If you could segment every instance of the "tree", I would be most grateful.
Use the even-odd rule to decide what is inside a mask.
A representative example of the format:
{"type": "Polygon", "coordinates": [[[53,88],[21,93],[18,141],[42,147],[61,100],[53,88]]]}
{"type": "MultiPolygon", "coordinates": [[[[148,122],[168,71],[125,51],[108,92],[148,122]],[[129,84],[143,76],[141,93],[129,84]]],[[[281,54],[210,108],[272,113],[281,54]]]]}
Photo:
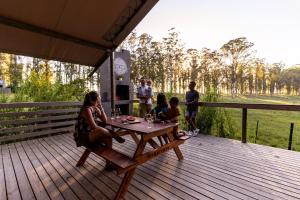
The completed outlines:
{"type": "Polygon", "coordinates": [[[224,63],[226,63],[226,65],[229,71],[230,80],[231,84],[231,93],[233,98],[235,97],[237,90],[237,74],[239,69],[243,69],[243,67],[248,64],[247,63],[250,57],[250,56],[254,53],[250,51],[252,46],[254,45],[253,43],[246,41],[248,40],[244,37],[240,37],[230,41],[222,46],[221,50],[224,55],[224,63]]]}
{"type": "Polygon", "coordinates": [[[159,89],[159,90],[164,92],[165,90],[165,82],[166,84],[165,75],[165,71],[166,71],[164,63],[165,61],[165,56],[163,53],[163,44],[159,42],[152,42],[151,45],[151,61],[154,72],[151,77],[152,81],[154,82],[154,86],[159,89]]]}
{"type": "Polygon", "coordinates": [[[180,65],[182,65],[184,59],[183,54],[183,45],[182,45],[179,37],[179,33],[175,31],[175,28],[171,28],[168,32],[168,37],[163,38],[164,51],[165,59],[166,78],[168,79],[169,84],[169,88],[168,88],[171,93],[176,89],[177,79],[178,77],[176,73],[179,71],[180,65]]]}
{"type": "Polygon", "coordinates": [[[273,63],[269,69],[268,72],[269,70],[269,76],[270,90],[270,94],[273,95],[275,91],[275,89],[277,90],[278,88],[280,76],[281,71],[284,66],[284,64],[282,63],[273,63]]]}
{"type": "Polygon", "coordinates": [[[22,79],[23,63],[18,63],[18,59],[20,59],[20,57],[16,55],[10,54],[9,56],[8,73],[9,80],[10,86],[12,89],[12,91],[14,91],[20,86],[22,79]]]}

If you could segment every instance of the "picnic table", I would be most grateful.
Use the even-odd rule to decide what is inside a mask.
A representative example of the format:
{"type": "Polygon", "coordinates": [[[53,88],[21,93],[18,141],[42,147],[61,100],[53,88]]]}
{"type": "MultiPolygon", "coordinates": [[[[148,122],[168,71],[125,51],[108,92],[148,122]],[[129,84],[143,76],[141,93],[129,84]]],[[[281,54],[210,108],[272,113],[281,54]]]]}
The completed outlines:
{"type": "Polygon", "coordinates": [[[110,161],[116,165],[118,174],[125,173],[120,186],[116,195],[114,199],[119,199],[123,197],[126,193],[131,180],[134,175],[136,167],[140,165],[169,150],[173,149],[179,160],[183,160],[183,156],[178,146],[184,142],[184,140],[176,140],[173,136],[173,131],[178,128],[178,123],[151,123],[151,128],[149,128],[149,124],[142,118],[136,117],[135,121],[131,122],[129,121],[124,124],[124,119],[126,119],[126,116],[122,116],[117,119],[108,119],[107,123],[114,131],[120,135],[131,135],[136,144],[136,149],[134,155],[130,157],[124,154],[113,149],[104,148],[98,147],[92,147],[94,148],[87,147],[77,164],[77,166],[83,165],[88,156],[92,152],[110,161]],[[147,143],[152,147],[150,151],[144,151],[147,143]],[[154,140],[155,138],[159,138],[159,144],[154,140]]]}

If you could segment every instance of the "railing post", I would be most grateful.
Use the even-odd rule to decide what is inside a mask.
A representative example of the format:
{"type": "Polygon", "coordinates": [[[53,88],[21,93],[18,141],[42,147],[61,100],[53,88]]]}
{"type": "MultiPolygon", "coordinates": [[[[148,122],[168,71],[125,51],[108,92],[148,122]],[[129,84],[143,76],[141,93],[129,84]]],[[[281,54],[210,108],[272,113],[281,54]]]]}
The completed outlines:
{"type": "Polygon", "coordinates": [[[247,108],[243,108],[242,119],[242,143],[246,143],[247,141],[247,108]]]}
{"type": "Polygon", "coordinates": [[[255,144],[257,139],[258,133],[259,120],[257,120],[256,133],[255,140],[255,144]]]}
{"type": "Polygon", "coordinates": [[[114,69],[114,55],[113,51],[111,51],[109,52],[110,64],[110,73],[111,89],[111,110],[112,112],[114,108],[115,110],[115,77],[114,72],[115,74],[114,69]]]}
{"type": "Polygon", "coordinates": [[[291,123],[290,130],[289,142],[288,146],[288,150],[291,150],[292,146],[293,131],[294,127],[294,123],[291,123]]]}

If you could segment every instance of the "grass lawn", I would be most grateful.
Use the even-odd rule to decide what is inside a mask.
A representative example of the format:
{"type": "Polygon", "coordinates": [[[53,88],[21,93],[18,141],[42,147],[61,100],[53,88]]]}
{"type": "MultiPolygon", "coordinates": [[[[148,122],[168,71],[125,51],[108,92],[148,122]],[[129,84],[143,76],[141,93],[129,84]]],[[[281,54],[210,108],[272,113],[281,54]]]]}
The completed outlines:
{"type": "MultiPolygon", "coordinates": [[[[255,139],[256,125],[259,120],[258,135],[256,139],[256,143],[280,148],[287,149],[290,129],[290,124],[294,122],[294,128],[293,141],[292,146],[293,150],[300,151],[300,112],[288,111],[257,110],[248,109],[247,140],[251,143],[255,143],[255,139]]],[[[241,96],[233,99],[230,97],[222,97],[220,102],[253,103],[280,104],[300,104],[300,96],[256,96],[241,96]]],[[[231,114],[232,120],[237,131],[234,136],[234,139],[241,140],[242,116],[242,109],[232,109],[228,108],[226,109],[231,114]]],[[[181,106],[181,115],[180,122],[183,129],[187,126],[184,123],[184,106],[181,106]]],[[[134,107],[136,113],[138,109],[138,104],[135,104],[134,107]]],[[[215,131],[213,135],[218,135],[215,131]]]]}
{"type": "MultiPolygon", "coordinates": [[[[290,129],[290,124],[294,122],[294,127],[293,142],[292,146],[293,150],[300,151],[300,112],[290,111],[283,111],[261,110],[256,110],[248,109],[247,132],[247,138],[249,142],[254,143],[255,139],[256,125],[259,120],[258,136],[256,142],[256,143],[265,145],[287,149],[290,129]]],[[[300,104],[300,97],[296,96],[259,96],[255,97],[243,96],[233,99],[230,97],[223,97],[221,101],[224,102],[249,103],[255,103],[278,104],[300,104]]],[[[241,138],[241,129],[242,109],[226,109],[230,110],[233,120],[238,131],[235,136],[236,140],[241,138]]]]}

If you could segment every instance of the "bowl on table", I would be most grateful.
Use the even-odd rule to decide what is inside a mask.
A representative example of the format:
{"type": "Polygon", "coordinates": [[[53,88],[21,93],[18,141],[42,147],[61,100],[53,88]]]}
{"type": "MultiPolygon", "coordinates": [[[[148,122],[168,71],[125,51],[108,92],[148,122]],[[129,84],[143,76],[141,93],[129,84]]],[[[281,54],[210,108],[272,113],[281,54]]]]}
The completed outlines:
{"type": "Polygon", "coordinates": [[[126,120],[131,121],[135,121],[137,119],[133,116],[127,116],[126,120]]]}

